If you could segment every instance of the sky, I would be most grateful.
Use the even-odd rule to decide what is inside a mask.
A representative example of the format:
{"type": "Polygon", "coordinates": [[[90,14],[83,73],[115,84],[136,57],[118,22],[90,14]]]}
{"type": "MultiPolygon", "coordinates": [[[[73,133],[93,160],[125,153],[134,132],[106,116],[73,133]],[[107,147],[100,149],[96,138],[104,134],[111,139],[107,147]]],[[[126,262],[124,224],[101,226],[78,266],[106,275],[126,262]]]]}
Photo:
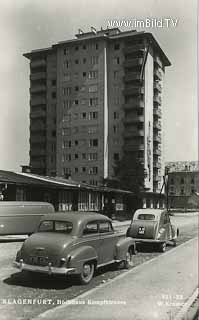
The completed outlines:
{"type": "MultiPolygon", "coordinates": [[[[198,122],[197,99],[197,0],[137,0],[100,0],[96,1],[90,0],[0,0],[0,6],[0,93],[0,170],[7,170],[20,171],[20,165],[29,165],[29,62],[22,54],[38,48],[48,47],[57,42],[73,38],[79,28],[86,32],[92,26],[97,29],[106,28],[110,20],[122,20],[129,21],[166,18],[178,19],[177,26],[162,27],[132,28],[138,31],[144,30],[152,33],[171,62],[173,66],[166,68],[164,106],[164,119],[165,161],[189,161],[198,159],[198,122]]],[[[122,27],[121,31],[126,31],[130,28],[122,27]]]]}

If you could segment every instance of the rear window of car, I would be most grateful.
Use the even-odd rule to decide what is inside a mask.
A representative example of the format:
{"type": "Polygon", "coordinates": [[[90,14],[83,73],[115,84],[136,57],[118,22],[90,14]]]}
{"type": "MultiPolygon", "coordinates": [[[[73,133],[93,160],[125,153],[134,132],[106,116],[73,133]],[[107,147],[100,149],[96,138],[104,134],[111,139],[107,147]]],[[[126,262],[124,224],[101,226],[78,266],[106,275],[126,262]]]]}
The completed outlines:
{"type": "Polygon", "coordinates": [[[72,230],[73,229],[73,225],[72,222],[68,221],[60,221],[44,220],[44,222],[43,220],[39,226],[38,232],[52,232],[65,233],[69,234],[72,230]]]}
{"type": "Polygon", "coordinates": [[[149,214],[139,214],[138,217],[139,220],[155,220],[155,215],[149,214]]]}

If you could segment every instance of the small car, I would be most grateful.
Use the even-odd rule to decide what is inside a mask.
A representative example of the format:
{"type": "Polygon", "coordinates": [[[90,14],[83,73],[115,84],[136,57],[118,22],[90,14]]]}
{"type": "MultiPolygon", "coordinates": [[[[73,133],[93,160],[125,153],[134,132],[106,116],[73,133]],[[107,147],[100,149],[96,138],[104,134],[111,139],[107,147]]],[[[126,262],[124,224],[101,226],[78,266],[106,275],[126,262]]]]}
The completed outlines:
{"type": "Polygon", "coordinates": [[[88,212],[84,213],[76,212],[69,213],[57,213],[45,215],[41,218],[37,231],[26,240],[17,254],[14,266],[22,271],[26,270],[31,272],[35,272],[59,275],[76,274],[82,284],[86,284],[90,282],[96,269],[105,265],[117,262],[122,264],[126,269],[133,264],[132,256],[135,252],[135,240],[118,231],[114,231],[111,219],[101,214],[88,212]]]}
{"type": "Polygon", "coordinates": [[[172,242],[175,247],[176,245],[176,240],[179,234],[179,230],[176,226],[171,224],[169,213],[167,210],[155,209],[140,209],[135,212],[129,228],[128,227],[126,235],[133,238],[137,243],[150,243],[156,244],[158,248],[161,252],[165,252],[167,243],[172,242]]]}

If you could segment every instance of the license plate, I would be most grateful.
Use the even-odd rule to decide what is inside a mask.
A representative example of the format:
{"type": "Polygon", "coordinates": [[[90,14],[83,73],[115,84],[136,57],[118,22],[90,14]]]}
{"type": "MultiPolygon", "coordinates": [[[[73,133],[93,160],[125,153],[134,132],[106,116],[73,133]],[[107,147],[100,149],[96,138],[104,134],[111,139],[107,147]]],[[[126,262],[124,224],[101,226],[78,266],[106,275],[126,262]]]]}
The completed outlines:
{"type": "Polygon", "coordinates": [[[30,263],[34,265],[38,265],[43,266],[47,265],[47,258],[45,257],[31,257],[30,259],[30,263]]]}
{"type": "Polygon", "coordinates": [[[139,227],[138,232],[141,236],[142,235],[145,233],[145,227],[139,227]]]}

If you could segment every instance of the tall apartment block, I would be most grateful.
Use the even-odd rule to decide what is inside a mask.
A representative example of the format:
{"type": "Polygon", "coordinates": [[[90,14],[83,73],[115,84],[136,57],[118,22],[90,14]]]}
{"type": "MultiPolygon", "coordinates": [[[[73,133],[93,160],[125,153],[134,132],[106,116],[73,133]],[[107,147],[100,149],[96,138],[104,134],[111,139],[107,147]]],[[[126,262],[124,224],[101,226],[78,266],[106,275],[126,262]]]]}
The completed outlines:
{"type": "Polygon", "coordinates": [[[49,48],[36,50],[23,55],[30,60],[30,164],[32,172],[45,175],[70,176],[75,180],[95,185],[100,185],[105,177],[113,178],[113,164],[122,157],[124,153],[136,153],[137,157],[143,162],[147,175],[145,182],[146,190],[157,193],[161,188],[164,170],[163,131],[163,94],[165,67],[169,66],[170,62],[151,33],[131,31],[122,32],[117,28],[97,31],[92,27],[90,32],[83,33],[80,29],[75,39],[60,42],[49,48]]]}

